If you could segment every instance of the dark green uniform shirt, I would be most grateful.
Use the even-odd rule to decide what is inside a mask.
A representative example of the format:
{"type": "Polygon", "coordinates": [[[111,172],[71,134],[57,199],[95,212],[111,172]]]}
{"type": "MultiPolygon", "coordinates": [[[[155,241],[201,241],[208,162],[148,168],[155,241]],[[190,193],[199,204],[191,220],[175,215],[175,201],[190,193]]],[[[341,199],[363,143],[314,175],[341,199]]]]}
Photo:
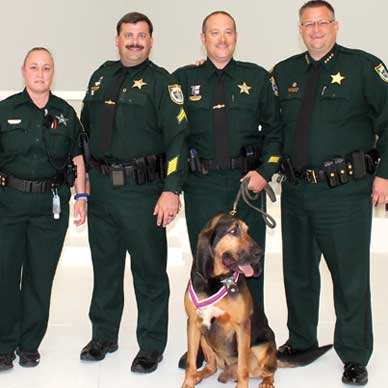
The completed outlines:
{"type": "MultiPolygon", "coordinates": [[[[257,169],[266,180],[270,180],[273,173],[277,171],[281,145],[281,126],[279,118],[277,101],[271,88],[268,73],[262,68],[254,64],[236,61],[232,59],[224,69],[225,74],[224,79],[226,103],[228,148],[230,152],[230,157],[235,158],[241,156],[241,148],[246,145],[257,144],[262,146],[262,165],[257,169]]],[[[213,122],[213,94],[217,80],[216,69],[212,61],[208,60],[199,66],[187,66],[176,70],[174,74],[181,85],[185,98],[185,105],[189,120],[190,133],[189,138],[189,147],[197,150],[199,156],[204,159],[215,159],[216,140],[214,135],[213,122]]]]}
{"type": "Polygon", "coordinates": [[[72,158],[81,154],[79,143],[79,137],[81,126],[74,110],[70,105],[60,98],[50,94],[48,102],[44,109],[39,108],[33,103],[26,90],[14,95],[0,102],[0,171],[10,174],[20,179],[37,180],[51,177],[63,173],[68,156],[72,158]]]}
{"type": "MultiPolygon", "coordinates": [[[[382,61],[368,53],[336,45],[321,61],[321,70],[318,90],[309,130],[308,144],[308,151],[309,167],[319,168],[323,162],[338,157],[347,158],[352,151],[358,150],[369,151],[374,145],[376,132],[379,137],[377,145],[381,158],[381,163],[376,175],[388,179],[388,74],[382,61]]],[[[281,108],[281,113],[285,123],[284,132],[284,154],[293,155],[293,147],[295,126],[301,103],[307,71],[312,60],[307,52],[292,57],[276,65],[273,71],[275,91],[277,86],[281,108]]]]}
{"type": "Polygon", "coordinates": [[[113,76],[123,67],[120,61],[108,61],[95,71],[90,80],[81,115],[81,120],[90,137],[91,154],[96,160],[108,162],[129,162],[133,159],[155,154],[165,153],[167,162],[167,175],[164,186],[164,191],[180,191],[185,176],[187,153],[185,149],[185,141],[187,130],[187,120],[183,105],[183,96],[181,90],[169,73],[148,60],[133,68],[128,68],[128,74],[123,84],[117,102],[115,120],[115,125],[113,129],[111,146],[105,151],[101,151],[101,128],[99,119],[113,76]]]}

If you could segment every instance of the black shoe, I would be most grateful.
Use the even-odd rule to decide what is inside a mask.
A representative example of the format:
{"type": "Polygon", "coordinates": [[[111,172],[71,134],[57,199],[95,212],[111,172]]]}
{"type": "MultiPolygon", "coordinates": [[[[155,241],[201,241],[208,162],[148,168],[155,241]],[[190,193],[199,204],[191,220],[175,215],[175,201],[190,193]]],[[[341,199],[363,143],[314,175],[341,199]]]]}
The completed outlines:
{"type": "MultiPolygon", "coordinates": [[[[201,347],[199,347],[197,355],[196,364],[197,369],[200,369],[202,366],[204,362],[204,355],[201,347]]],[[[179,368],[184,370],[186,369],[187,359],[187,352],[185,352],[181,357],[179,360],[178,365],[179,368]]]]}
{"type": "Polygon", "coordinates": [[[368,373],[366,367],[360,364],[348,362],[349,363],[345,363],[344,368],[344,372],[342,378],[342,382],[346,384],[355,385],[363,385],[367,384],[368,380],[368,373]]]}
{"type": "Polygon", "coordinates": [[[13,362],[15,359],[16,358],[14,352],[8,352],[10,353],[0,354],[0,371],[5,371],[13,368],[13,362]]]}
{"type": "Polygon", "coordinates": [[[131,366],[131,371],[138,373],[150,373],[156,370],[160,361],[162,361],[163,357],[162,353],[155,351],[146,351],[140,350],[134,359],[131,366]]]}
{"type": "Polygon", "coordinates": [[[105,341],[91,340],[82,350],[80,355],[80,359],[84,361],[99,361],[105,358],[106,353],[112,353],[118,349],[118,343],[111,341],[105,341]]]}
{"type": "Polygon", "coordinates": [[[25,351],[18,348],[15,353],[19,356],[19,365],[23,367],[35,367],[39,364],[40,360],[40,355],[38,351],[32,351],[34,352],[29,351],[25,351]]]}
{"type": "Polygon", "coordinates": [[[303,349],[295,349],[288,341],[277,349],[277,356],[278,360],[283,362],[289,366],[305,366],[311,363],[321,356],[325,353],[332,348],[332,345],[327,345],[319,347],[317,346],[313,346],[309,348],[303,349]]]}

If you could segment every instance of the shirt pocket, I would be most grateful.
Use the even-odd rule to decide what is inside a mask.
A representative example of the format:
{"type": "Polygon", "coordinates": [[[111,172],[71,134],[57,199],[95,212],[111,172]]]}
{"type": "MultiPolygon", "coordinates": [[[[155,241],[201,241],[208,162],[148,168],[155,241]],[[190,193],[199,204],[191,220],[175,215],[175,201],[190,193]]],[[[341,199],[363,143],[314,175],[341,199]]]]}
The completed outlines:
{"type": "Polygon", "coordinates": [[[147,111],[147,95],[140,93],[135,93],[133,94],[122,94],[119,96],[116,114],[116,126],[119,128],[132,128],[134,127],[139,128],[143,128],[146,124],[146,120],[151,118],[152,112],[147,111]]]}
{"type": "Polygon", "coordinates": [[[244,133],[258,132],[259,119],[258,112],[258,103],[257,99],[253,96],[243,95],[238,94],[237,96],[231,96],[233,97],[229,103],[229,120],[232,124],[233,128],[236,128],[239,132],[244,133]]]}
{"type": "Polygon", "coordinates": [[[71,152],[71,147],[72,139],[67,126],[62,124],[55,128],[51,128],[45,129],[45,138],[47,147],[47,151],[51,157],[57,159],[55,160],[64,161],[71,152]]]}
{"type": "Polygon", "coordinates": [[[286,123],[294,123],[297,119],[300,110],[301,102],[301,96],[299,95],[288,95],[288,96],[281,98],[280,99],[280,105],[281,113],[282,117],[286,123]]]}
{"type": "Polygon", "coordinates": [[[205,133],[207,133],[212,126],[213,121],[212,108],[211,104],[210,97],[206,96],[201,96],[201,99],[197,100],[190,100],[190,98],[187,99],[187,104],[188,116],[190,131],[192,135],[199,135],[205,133]]]}
{"type": "Polygon", "coordinates": [[[28,132],[29,124],[26,120],[21,120],[20,123],[10,123],[9,120],[1,125],[0,135],[1,134],[0,140],[2,151],[7,153],[18,154],[24,153],[28,150],[29,146],[28,142],[29,142],[27,134],[28,132]]]}
{"type": "Polygon", "coordinates": [[[348,116],[351,112],[351,101],[349,97],[350,93],[343,88],[334,89],[329,86],[326,90],[324,94],[319,96],[320,116],[321,121],[330,123],[343,121],[347,119],[348,116]]]}

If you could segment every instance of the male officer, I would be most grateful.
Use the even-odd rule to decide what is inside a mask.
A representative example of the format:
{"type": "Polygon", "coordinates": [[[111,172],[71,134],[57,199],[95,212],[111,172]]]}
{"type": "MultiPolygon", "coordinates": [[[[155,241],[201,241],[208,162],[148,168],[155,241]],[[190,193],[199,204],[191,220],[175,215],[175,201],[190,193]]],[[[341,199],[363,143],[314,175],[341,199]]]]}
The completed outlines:
{"type": "MultiPolygon", "coordinates": [[[[230,211],[242,180],[249,179],[248,189],[260,193],[279,166],[281,127],[276,100],[269,79],[269,74],[262,68],[254,64],[234,60],[233,56],[237,39],[236,25],[232,16],[225,11],[216,11],[207,16],[203,21],[201,39],[207,51],[207,59],[201,66],[187,66],[179,69],[174,73],[181,85],[186,98],[185,106],[189,119],[190,132],[189,136],[190,164],[190,171],[184,186],[186,219],[192,252],[195,256],[198,234],[211,217],[219,211],[230,211]]],[[[249,225],[251,234],[264,249],[265,243],[265,225],[262,218],[258,216],[244,204],[240,204],[237,215],[249,225]]],[[[251,292],[260,305],[263,305],[263,277],[248,280],[251,292]]],[[[185,368],[186,360],[184,355],[179,362],[179,367],[185,368]]],[[[198,360],[198,364],[202,363],[201,355],[198,360]]],[[[260,206],[260,200],[255,205],[260,206]]]]}
{"type": "Polygon", "coordinates": [[[373,347],[369,273],[371,221],[371,204],[378,205],[388,202],[388,149],[387,144],[388,112],[388,73],[381,60],[363,51],[349,49],[335,44],[338,26],[332,5],[325,1],[309,1],[300,8],[300,32],[308,51],[290,58],[275,66],[273,73],[277,85],[282,115],[285,123],[283,168],[287,178],[282,191],[282,220],[284,277],[288,309],[289,340],[279,348],[279,358],[291,358],[317,346],[317,330],[320,286],[319,261],[323,253],[333,280],[336,317],[334,347],[344,364],[343,383],[361,385],[369,381],[366,367],[373,347]],[[377,154],[374,148],[376,130],[378,135],[377,148],[381,159],[376,171],[377,154]]]}
{"type": "Polygon", "coordinates": [[[117,25],[116,45],[120,56],[120,61],[105,63],[92,75],[84,102],[81,119],[90,136],[90,146],[92,157],[90,175],[91,192],[89,212],[89,235],[94,271],[94,287],[90,310],[90,318],[92,322],[92,340],[82,349],[81,360],[96,361],[103,359],[106,353],[118,350],[117,340],[123,305],[123,279],[126,250],[131,256],[131,266],[138,309],[137,338],[140,349],[131,366],[132,372],[147,373],[154,371],[162,359],[167,337],[169,287],[166,266],[167,259],[165,226],[173,220],[179,210],[179,194],[184,177],[187,156],[184,152],[187,119],[183,106],[183,96],[181,90],[167,71],[157,66],[148,59],[153,42],[152,37],[153,26],[146,15],[133,12],[122,17],[117,25]]]}

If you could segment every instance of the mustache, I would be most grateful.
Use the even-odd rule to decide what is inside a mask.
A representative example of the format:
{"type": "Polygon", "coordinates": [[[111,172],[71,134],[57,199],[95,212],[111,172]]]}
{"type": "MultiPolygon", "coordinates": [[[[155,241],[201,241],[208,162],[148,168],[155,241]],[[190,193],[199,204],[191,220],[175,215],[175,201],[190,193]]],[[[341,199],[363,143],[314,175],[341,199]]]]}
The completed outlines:
{"type": "Polygon", "coordinates": [[[132,44],[130,45],[126,45],[125,48],[128,49],[144,49],[144,46],[137,44],[132,44]]]}

